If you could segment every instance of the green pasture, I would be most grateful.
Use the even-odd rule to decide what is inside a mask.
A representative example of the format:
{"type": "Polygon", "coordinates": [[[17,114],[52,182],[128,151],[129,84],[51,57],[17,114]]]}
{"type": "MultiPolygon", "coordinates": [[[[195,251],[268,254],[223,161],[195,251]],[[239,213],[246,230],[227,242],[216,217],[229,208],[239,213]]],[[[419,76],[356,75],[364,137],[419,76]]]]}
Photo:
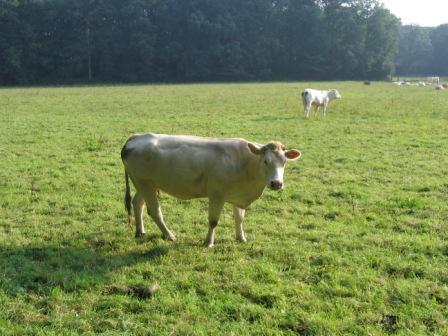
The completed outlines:
{"type": "Polygon", "coordinates": [[[432,87],[396,87],[389,83],[374,82],[369,87],[359,82],[147,85],[0,89],[0,335],[357,335],[448,335],[448,91],[437,91],[432,87]],[[157,226],[145,215],[146,237],[135,239],[134,229],[127,226],[124,205],[124,174],[120,156],[121,147],[129,134],[147,132],[224,137],[241,137],[262,143],[275,139],[302,151],[302,158],[286,166],[284,192],[268,191],[246,211],[245,226],[248,243],[235,242],[231,206],[224,208],[213,249],[202,247],[207,230],[207,200],[180,201],[162,193],[160,202],[168,226],[178,238],[175,243],[163,240],[157,226]],[[299,91],[307,87],[339,90],[343,99],[331,103],[326,117],[319,115],[304,119],[299,98],[299,91]],[[159,288],[153,293],[145,290],[154,284],[159,288]]]}

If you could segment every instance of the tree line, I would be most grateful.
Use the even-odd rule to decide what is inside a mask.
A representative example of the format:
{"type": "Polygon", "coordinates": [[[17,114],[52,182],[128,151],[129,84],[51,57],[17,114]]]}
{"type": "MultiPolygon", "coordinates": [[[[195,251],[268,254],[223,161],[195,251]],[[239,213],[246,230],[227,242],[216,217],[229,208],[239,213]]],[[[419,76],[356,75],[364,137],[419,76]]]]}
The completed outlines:
{"type": "MultiPolygon", "coordinates": [[[[75,0],[0,0],[0,85],[69,83],[84,82],[113,82],[278,80],[383,79],[394,71],[396,52],[400,46],[397,69],[410,69],[404,48],[405,30],[400,30],[400,21],[376,0],[75,0]]],[[[446,41],[446,35],[434,33],[434,40],[446,41]]]]}
{"type": "Polygon", "coordinates": [[[448,24],[444,24],[434,28],[422,27],[414,25],[403,26],[400,30],[399,51],[396,60],[396,74],[401,76],[408,75],[426,76],[429,75],[439,75],[448,76],[448,24]]]}

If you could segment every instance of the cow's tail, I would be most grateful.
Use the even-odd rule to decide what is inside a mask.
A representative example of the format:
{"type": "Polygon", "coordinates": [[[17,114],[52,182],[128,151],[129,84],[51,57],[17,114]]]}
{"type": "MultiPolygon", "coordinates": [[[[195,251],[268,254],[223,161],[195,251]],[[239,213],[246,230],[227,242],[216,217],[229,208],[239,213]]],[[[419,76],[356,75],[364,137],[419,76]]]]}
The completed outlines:
{"type": "Polygon", "coordinates": [[[131,226],[131,220],[132,200],[130,192],[129,177],[127,172],[125,168],[125,180],[126,188],[124,202],[127,213],[127,215],[128,225],[131,226]]]}

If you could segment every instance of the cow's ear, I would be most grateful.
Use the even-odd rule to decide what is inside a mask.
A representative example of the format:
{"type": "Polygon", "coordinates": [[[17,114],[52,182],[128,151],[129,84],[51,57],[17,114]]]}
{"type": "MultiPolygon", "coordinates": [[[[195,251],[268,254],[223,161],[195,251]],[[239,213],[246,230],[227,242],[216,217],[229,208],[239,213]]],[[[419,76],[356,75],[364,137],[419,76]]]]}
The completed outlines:
{"type": "Polygon", "coordinates": [[[258,155],[260,155],[262,151],[261,152],[261,148],[254,144],[250,142],[249,141],[247,145],[249,149],[253,154],[258,155]]]}
{"type": "Polygon", "coordinates": [[[295,149],[290,149],[292,150],[287,150],[285,153],[285,157],[289,160],[296,160],[300,158],[301,157],[301,153],[300,151],[295,149]]]}

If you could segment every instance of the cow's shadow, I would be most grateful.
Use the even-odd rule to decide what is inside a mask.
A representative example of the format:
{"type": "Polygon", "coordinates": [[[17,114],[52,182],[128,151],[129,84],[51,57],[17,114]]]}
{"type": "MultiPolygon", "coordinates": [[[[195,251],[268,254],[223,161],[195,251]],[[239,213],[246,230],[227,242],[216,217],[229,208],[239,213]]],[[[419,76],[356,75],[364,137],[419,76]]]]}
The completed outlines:
{"type": "Polygon", "coordinates": [[[112,281],[111,276],[115,270],[147,261],[160,262],[161,257],[169,252],[169,247],[165,245],[157,246],[141,252],[121,252],[106,244],[101,246],[90,247],[65,246],[57,247],[43,244],[38,246],[29,245],[25,246],[0,246],[0,289],[11,295],[19,295],[25,293],[49,294],[55,287],[67,292],[76,292],[82,290],[100,289],[112,281]]]}

